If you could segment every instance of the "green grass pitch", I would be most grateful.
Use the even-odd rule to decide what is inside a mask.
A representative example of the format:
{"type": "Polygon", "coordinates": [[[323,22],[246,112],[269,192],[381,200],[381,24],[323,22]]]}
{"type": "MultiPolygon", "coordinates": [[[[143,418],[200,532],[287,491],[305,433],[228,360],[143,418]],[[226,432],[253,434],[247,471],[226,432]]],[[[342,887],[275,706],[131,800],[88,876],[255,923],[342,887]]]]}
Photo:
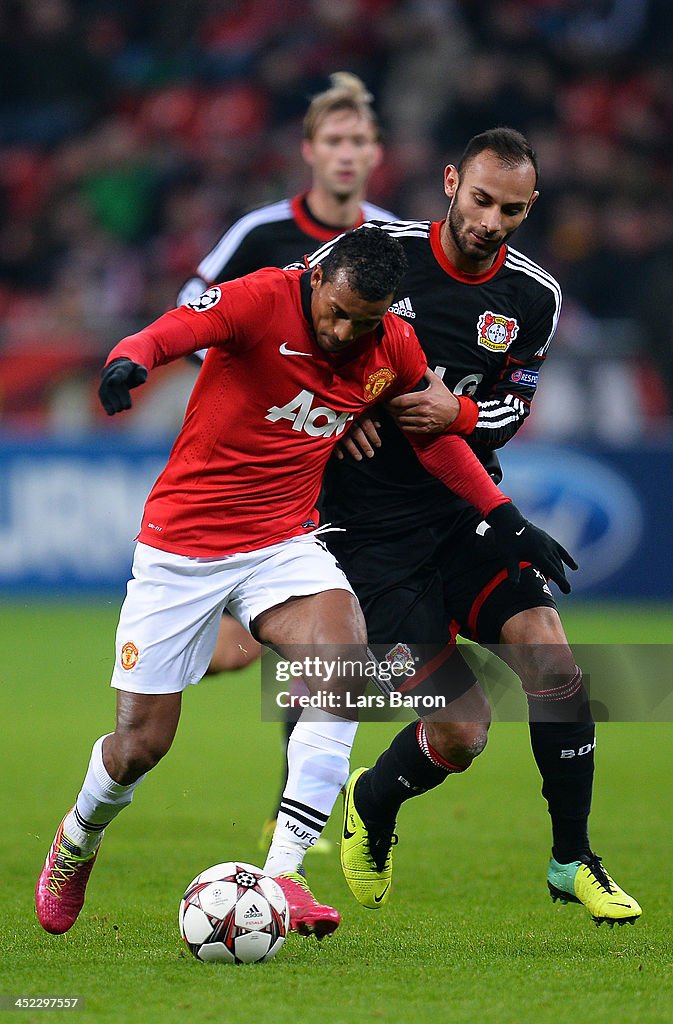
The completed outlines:
{"type": "MultiPolygon", "coordinates": [[[[455,1024],[569,1024],[581,1021],[650,1024],[673,1021],[673,898],[670,863],[672,842],[671,724],[609,724],[600,727],[591,836],[609,871],[641,900],[645,915],[635,927],[596,929],[583,907],[552,905],[544,880],[550,842],[548,819],[524,723],[494,724],[488,749],[469,772],[401,809],[392,901],[378,913],[361,909],[352,899],[341,876],[337,853],[307,857],[308,874],[318,895],[342,909],[342,928],[322,944],[292,936],[273,963],[243,967],[198,964],[184,949],[177,928],[177,907],[185,884],[201,869],[226,859],[264,860],[257,846],[260,827],[275,799],[280,767],[279,725],[260,722],[258,669],[201,683],[186,694],[182,723],[172,751],[139,789],[133,806],[108,831],[80,920],[68,935],[52,938],[41,931],[33,910],[33,886],[58,821],[79,788],[92,741],[112,726],[114,698],[108,686],[118,605],[103,601],[69,605],[0,604],[0,721],[2,725],[2,782],[0,964],[0,996],[79,996],[87,1005],[73,1020],[151,1024],[202,1021],[270,1024],[446,1021],[455,1024]]],[[[569,636],[577,642],[671,643],[671,608],[584,607],[570,601],[564,614],[569,636]]],[[[352,765],[369,764],[396,730],[395,724],[367,723],[359,731],[352,765]]],[[[64,1010],[9,1013],[8,1020],[63,1020],[64,1010]]],[[[328,824],[328,837],[338,840],[339,815],[328,824]]]]}

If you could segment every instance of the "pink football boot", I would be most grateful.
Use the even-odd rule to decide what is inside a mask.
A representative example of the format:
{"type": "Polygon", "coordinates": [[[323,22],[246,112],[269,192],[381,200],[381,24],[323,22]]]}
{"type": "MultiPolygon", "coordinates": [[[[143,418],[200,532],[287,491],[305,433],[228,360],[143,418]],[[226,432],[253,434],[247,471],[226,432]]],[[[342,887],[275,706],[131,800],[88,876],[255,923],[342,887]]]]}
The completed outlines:
{"type": "Polygon", "coordinates": [[[63,831],[63,822],[61,822],[36,885],[35,898],[38,919],[45,930],[53,934],[62,934],[72,927],[76,920],[84,903],[86,886],[99,850],[87,856],[82,856],[80,849],[63,831]]]}

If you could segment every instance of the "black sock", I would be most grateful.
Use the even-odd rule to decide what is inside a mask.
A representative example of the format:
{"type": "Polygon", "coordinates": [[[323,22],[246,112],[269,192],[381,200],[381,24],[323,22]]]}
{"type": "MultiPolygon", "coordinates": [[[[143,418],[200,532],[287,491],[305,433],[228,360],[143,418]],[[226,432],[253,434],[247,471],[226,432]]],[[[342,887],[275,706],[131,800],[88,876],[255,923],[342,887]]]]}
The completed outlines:
{"type": "Polygon", "coordinates": [[[552,825],[553,843],[552,854],[559,863],[569,863],[590,852],[588,822],[591,806],[594,769],[595,727],[591,715],[579,668],[574,687],[567,683],[558,688],[558,697],[550,696],[555,690],[546,690],[544,696],[528,692],[531,746],[543,782],[542,793],[547,802],[552,825]]]}
{"type": "Polygon", "coordinates": [[[449,765],[434,752],[427,742],[424,725],[419,722],[410,724],[397,734],[390,745],[379,757],[374,766],[358,779],[355,789],[355,806],[366,823],[393,824],[402,803],[410,798],[437,787],[454,771],[463,770],[449,765]]]}

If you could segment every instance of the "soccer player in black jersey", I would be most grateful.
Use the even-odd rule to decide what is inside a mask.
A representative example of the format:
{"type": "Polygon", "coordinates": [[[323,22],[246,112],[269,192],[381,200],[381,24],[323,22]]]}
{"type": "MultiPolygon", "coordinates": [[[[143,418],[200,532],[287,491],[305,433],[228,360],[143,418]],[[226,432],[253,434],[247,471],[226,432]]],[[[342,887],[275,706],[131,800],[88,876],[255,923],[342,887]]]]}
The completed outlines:
{"type": "MultiPolygon", "coordinates": [[[[412,323],[433,369],[427,390],[393,400],[377,423],[361,422],[345,444],[352,454],[329,466],[323,493],[324,518],[347,531],[328,538],[364,609],[370,643],[378,655],[423,656],[417,685],[450,695],[449,710],[430,714],[402,730],[372,768],[354,771],[346,786],[341,858],[346,880],[359,902],[375,910],[389,898],[395,819],[402,803],[465,770],[485,747],[490,716],[489,704],[454,640],[459,633],[486,646],[494,645],[520,677],[528,702],[531,742],[551,818],[553,841],[547,880],[552,898],[584,904],[597,923],[634,921],[642,912],[636,901],[617,886],[590,847],[588,825],[593,782],[595,734],[580,670],[570,649],[547,580],[535,566],[522,561],[516,585],[492,552],[478,515],[442,489],[416,464],[403,431],[453,431],[465,437],[498,481],[501,475],[495,450],[511,439],[527,417],[560,312],[560,286],[547,272],[507,243],[538,197],[537,157],[523,136],[510,128],[495,128],[471,139],[459,163],[445,168],[444,187],[451,206],[443,222],[394,222],[379,226],[401,241],[409,262],[392,310],[412,323]]],[[[305,724],[301,718],[289,744],[290,772],[269,857],[302,855],[302,847],[315,841],[326,818],[324,792],[330,786],[328,752],[315,752],[320,742],[329,747],[328,727],[305,724]]],[[[312,267],[329,249],[327,244],[306,260],[312,267]]]]}
{"type": "MultiPolygon", "coordinates": [[[[184,284],[178,296],[178,305],[194,300],[213,284],[236,278],[268,266],[282,267],[343,232],[371,220],[392,220],[395,215],[364,200],[368,179],[382,158],[379,124],[372,106],[373,98],[359,78],[347,72],[336,72],[330,76],[330,86],[312,99],[303,121],[302,156],[311,170],[311,184],[306,192],[253,210],[232,224],[198,266],[195,275],[184,284]]],[[[217,672],[243,668],[259,656],[260,646],[232,617],[224,615],[209,672],[217,672]]]]}

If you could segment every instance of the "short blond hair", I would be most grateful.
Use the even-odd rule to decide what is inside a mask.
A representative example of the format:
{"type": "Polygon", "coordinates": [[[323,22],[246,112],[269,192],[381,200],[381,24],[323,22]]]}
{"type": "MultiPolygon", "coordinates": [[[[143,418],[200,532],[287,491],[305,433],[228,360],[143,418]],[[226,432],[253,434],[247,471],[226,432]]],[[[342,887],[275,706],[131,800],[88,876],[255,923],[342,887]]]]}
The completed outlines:
{"type": "Polygon", "coordinates": [[[372,105],[374,98],[360,78],[349,72],[339,71],[330,75],[330,88],[314,96],[309,106],[303,121],[303,134],[305,139],[310,140],[314,137],[319,124],[328,114],[341,110],[349,110],[368,119],[374,127],[377,139],[380,135],[380,126],[372,105]]]}

